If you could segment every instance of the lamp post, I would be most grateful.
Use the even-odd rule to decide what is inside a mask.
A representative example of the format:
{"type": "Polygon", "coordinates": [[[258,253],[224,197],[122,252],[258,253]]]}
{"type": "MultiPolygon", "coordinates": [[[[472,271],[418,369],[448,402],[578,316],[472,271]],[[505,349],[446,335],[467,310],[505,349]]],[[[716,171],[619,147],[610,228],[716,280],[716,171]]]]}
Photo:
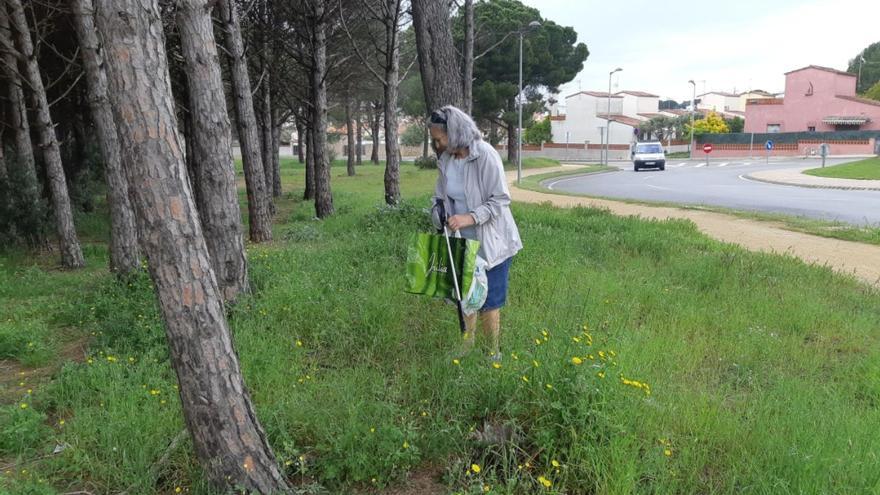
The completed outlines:
{"type": "Polygon", "coordinates": [[[690,160],[693,158],[694,136],[694,118],[696,107],[695,96],[696,98],[696,85],[694,80],[690,80],[688,81],[693,87],[692,107],[691,116],[690,134],[689,155],[690,160]]]}
{"type": "Polygon", "coordinates": [[[525,34],[539,28],[542,24],[538,21],[532,21],[525,27],[519,30],[519,91],[517,95],[518,107],[517,148],[517,185],[520,184],[522,173],[522,103],[523,81],[523,41],[525,34]]]}
{"type": "Polygon", "coordinates": [[[610,132],[611,116],[610,112],[611,100],[611,84],[612,76],[614,73],[624,70],[619,67],[609,73],[609,80],[607,98],[607,120],[605,146],[605,160],[604,165],[607,166],[609,165],[609,154],[610,132]]]}

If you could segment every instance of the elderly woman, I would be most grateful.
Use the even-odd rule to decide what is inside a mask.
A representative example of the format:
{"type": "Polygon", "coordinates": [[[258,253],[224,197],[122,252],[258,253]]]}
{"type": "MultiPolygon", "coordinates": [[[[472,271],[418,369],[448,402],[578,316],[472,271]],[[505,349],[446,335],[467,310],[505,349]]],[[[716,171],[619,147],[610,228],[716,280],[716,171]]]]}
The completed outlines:
{"type": "MultiPolygon", "coordinates": [[[[442,200],[449,215],[448,227],[463,237],[480,241],[479,255],[487,261],[488,296],[480,312],[480,325],[484,335],[489,338],[493,360],[500,360],[500,308],[506,304],[509,270],[513,256],[522,248],[520,236],[509,207],[510,197],[501,159],[496,150],[482,139],[481,134],[475,123],[467,114],[452,106],[446,106],[432,113],[430,120],[430,130],[432,145],[439,157],[439,173],[433,201],[442,200]]],[[[465,352],[473,348],[477,317],[477,313],[466,317],[465,352]]]]}

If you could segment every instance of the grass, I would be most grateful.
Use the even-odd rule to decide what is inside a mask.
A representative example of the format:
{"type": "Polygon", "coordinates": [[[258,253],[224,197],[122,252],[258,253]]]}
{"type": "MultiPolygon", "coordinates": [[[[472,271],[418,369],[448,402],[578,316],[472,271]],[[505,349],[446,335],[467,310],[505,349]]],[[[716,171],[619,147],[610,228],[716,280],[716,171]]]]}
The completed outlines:
{"type": "Polygon", "coordinates": [[[854,162],[822,168],[810,169],[803,172],[806,174],[821,177],[869,180],[880,180],[880,157],[875,157],[854,162]]]}
{"type": "Polygon", "coordinates": [[[689,152],[670,152],[672,153],[667,153],[666,158],[669,159],[676,159],[687,158],[691,157],[689,152]]]}
{"type": "MultiPolygon", "coordinates": [[[[593,197],[633,204],[640,204],[648,206],[656,206],[673,207],[689,210],[695,210],[715,212],[753,220],[774,223],[785,229],[823,237],[870,244],[880,245],[880,227],[872,226],[857,226],[842,222],[819,220],[791,215],[763,212],[746,211],[710,205],[692,205],[669,202],[634,200],[585,195],[556,190],[551,191],[541,184],[546,180],[562,177],[584,175],[586,171],[578,170],[535,175],[523,179],[520,188],[541,192],[551,192],[557,195],[588,197],[593,197]]],[[[607,171],[599,169],[588,171],[594,173],[607,171]]]]}
{"type": "MultiPolygon", "coordinates": [[[[248,246],[254,293],[229,311],[243,372],[263,426],[285,472],[302,493],[375,493],[424,465],[440,466],[447,491],[458,493],[870,493],[880,488],[880,336],[876,332],[880,303],[877,292],[832,271],[783,256],[753,253],[708,239],[685,221],[656,222],[616,217],[602,210],[514,204],[514,212],[526,247],[513,264],[509,305],[503,312],[504,361],[498,370],[478,354],[454,364],[449,354],[459,340],[454,310],[443,302],[402,293],[408,235],[429,229],[425,211],[436,172],[401,167],[403,207],[381,207],[383,167],[364,166],[351,178],[333,171],[335,217],[314,222],[312,204],[301,201],[301,170],[284,165],[283,178],[287,193],[279,200],[275,243],[248,246]],[[507,442],[486,441],[500,431],[507,442]]],[[[151,283],[144,274],[122,285],[105,272],[106,251],[95,249],[84,272],[57,272],[43,258],[3,255],[0,305],[17,313],[15,324],[43,326],[47,342],[62,327],[90,337],[85,361],[66,361],[50,382],[37,385],[0,408],[0,453],[7,468],[0,480],[0,493],[52,494],[83,490],[95,493],[171,493],[210,494],[189,442],[183,442],[154,476],[147,473],[184,425],[151,283]],[[51,456],[56,444],[68,447],[51,456]]]]}

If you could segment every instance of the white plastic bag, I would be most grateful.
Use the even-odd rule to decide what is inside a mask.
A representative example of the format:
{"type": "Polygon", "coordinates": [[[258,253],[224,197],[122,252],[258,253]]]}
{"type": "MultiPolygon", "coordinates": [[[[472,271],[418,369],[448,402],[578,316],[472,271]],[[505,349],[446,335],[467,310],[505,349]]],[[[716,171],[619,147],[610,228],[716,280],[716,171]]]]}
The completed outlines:
{"type": "Polygon", "coordinates": [[[485,303],[488,293],[488,281],[486,271],[487,261],[478,255],[476,261],[474,272],[473,281],[467,294],[462,294],[462,310],[464,314],[470,315],[480,310],[485,303]]]}

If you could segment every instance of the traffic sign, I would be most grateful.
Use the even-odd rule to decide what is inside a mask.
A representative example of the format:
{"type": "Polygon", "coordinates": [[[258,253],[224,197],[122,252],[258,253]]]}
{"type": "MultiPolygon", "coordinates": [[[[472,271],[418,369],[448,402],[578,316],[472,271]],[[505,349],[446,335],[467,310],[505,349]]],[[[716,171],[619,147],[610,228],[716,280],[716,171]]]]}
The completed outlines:
{"type": "Polygon", "coordinates": [[[768,151],[773,150],[774,146],[774,142],[772,140],[768,140],[765,144],[765,147],[768,151]]]}
{"type": "Polygon", "coordinates": [[[711,144],[708,143],[703,145],[703,151],[708,154],[712,152],[713,148],[712,144],[711,144]]]}

